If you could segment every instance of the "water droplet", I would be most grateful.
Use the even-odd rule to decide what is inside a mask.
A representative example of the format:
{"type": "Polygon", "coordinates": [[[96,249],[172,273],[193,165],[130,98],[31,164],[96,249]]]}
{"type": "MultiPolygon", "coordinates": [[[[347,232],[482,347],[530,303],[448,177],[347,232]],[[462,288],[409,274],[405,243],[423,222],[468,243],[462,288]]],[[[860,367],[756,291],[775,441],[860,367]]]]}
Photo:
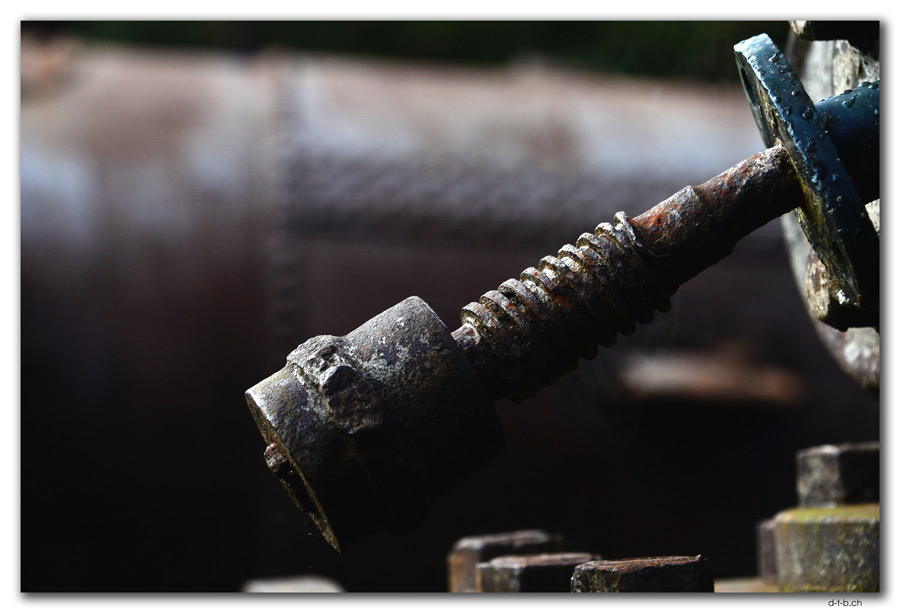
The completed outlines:
{"type": "Polygon", "coordinates": [[[782,59],[783,58],[783,54],[781,52],[777,52],[769,58],[771,63],[776,63],[782,59]]]}
{"type": "Polygon", "coordinates": [[[776,95],[772,97],[772,101],[777,104],[777,103],[781,102],[781,97],[776,95]]]}
{"type": "Polygon", "coordinates": [[[851,108],[855,102],[856,98],[857,97],[851,97],[842,101],[842,106],[846,108],[851,108]]]}
{"type": "Polygon", "coordinates": [[[868,86],[872,89],[876,89],[879,88],[880,82],[873,82],[875,83],[872,83],[868,86]]]}
{"type": "Polygon", "coordinates": [[[874,113],[876,116],[879,115],[879,109],[875,108],[877,109],[874,109],[874,113]]]}
{"type": "Polygon", "coordinates": [[[842,95],[846,95],[852,92],[852,90],[850,89],[845,89],[842,93],[842,95]]]}
{"type": "Polygon", "coordinates": [[[860,86],[865,87],[871,87],[872,83],[867,81],[863,81],[860,85],[860,86]]]}
{"type": "Polygon", "coordinates": [[[811,138],[810,138],[807,143],[807,144],[806,148],[808,152],[815,152],[817,149],[816,141],[811,138]]]}
{"type": "Polygon", "coordinates": [[[792,112],[792,107],[788,106],[785,106],[784,108],[784,112],[786,115],[790,115],[792,112]]]}
{"type": "Polygon", "coordinates": [[[808,120],[812,118],[813,114],[811,109],[807,108],[801,113],[801,117],[806,120],[808,120]]]}
{"type": "Polygon", "coordinates": [[[817,174],[813,174],[811,178],[812,183],[817,184],[820,182],[819,175],[817,174]]]}
{"type": "Polygon", "coordinates": [[[841,203],[843,199],[842,196],[836,196],[835,201],[838,205],[839,204],[841,203]]]}
{"type": "Polygon", "coordinates": [[[796,89],[791,91],[791,95],[794,96],[799,96],[803,93],[802,90],[798,89],[796,89]]]}

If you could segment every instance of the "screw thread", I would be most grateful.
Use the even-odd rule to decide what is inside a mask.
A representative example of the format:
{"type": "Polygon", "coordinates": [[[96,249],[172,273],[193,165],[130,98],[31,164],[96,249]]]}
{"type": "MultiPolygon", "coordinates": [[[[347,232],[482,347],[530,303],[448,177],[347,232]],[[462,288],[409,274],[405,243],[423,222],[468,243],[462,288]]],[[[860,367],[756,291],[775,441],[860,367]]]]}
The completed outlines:
{"type": "Polygon", "coordinates": [[[468,340],[477,339],[478,349],[468,354],[476,360],[480,375],[497,396],[523,399],[577,366],[578,358],[595,358],[599,346],[611,346],[618,334],[629,335],[635,331],[635,323],[649,323],[655,311],[667,311],[670,307],[669,298],[676,288],[666,285],[648,262],[655,256],[640,243],[631,218],[620,212],[615,217],[615,224],[601,223],[593,233],[583,233],[574,245],[566,244],[553,256],[544,257],[536,267],[527,268],[518,279],[510,279],[462,309],[462,326],[454,335],[465,348],[468,340]]]}
{"type": "Polygon", "coordinates": [[[565,245],[555,256],[544,257],[536,268],[527,268],[518,279],[510,279],[461,310],[462,326],[452,334],[492,395],[521,401],[576,367],[579,358],[594,358],[600,346],[612,346],[617,335],[632,335],[636,323],[649,323],[655,311],[667,311],[671,306],[669,298],[681,284],[729,254],[740,238],[803,202],[803,194],[786,150],[779,144],[743,161],[699,186],[688,186],[634,219],[618,212],[614,224],[601,223],[592,234],[582,234],[574,245],[565,245]]]}

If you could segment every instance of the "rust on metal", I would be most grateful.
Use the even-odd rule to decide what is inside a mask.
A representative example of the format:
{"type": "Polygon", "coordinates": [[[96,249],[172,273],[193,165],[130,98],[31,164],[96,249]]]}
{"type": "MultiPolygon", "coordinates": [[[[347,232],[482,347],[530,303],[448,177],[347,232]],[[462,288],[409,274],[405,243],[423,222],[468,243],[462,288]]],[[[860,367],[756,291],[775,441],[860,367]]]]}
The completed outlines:
{"type": "Polygon", "coordinates": [[[393,307],[343,337],[315,336],[289,355],[286,367],[247,391],[247,400],[261,432],[268,443],[265,460],[298,508],[308,513],[330,544],[339,551],[381,528],[400,533],[417,526],[430,506],[450,488],[504,450],[502,427],[474,372],[448,331],[425,302],[412,298],[393,307]]]}
{"type": "Polygon", "coordinates": [[[610,346],[618,334],[632,334],[635,326],[670,308],[669,296],[686,281],[730,252],[737,240],[795,206],[802,196],[784,151],[778,145],[739,164],[703,185],[687,188],[633,220],[622,212],[564,248],[462,309],[462,327],[451,333],[423,301],[413,297],[382,313],[344,337],[320,336],[309,340],[288,356],[288,365],[247,392],[248,403],[268,446],[266,461],[297,506],[309,514],[328,542],[338,551],[380,529],[404,533],[418,525],[432,504],[462,479],[481,468],[504,448],[502,431],[490,401],[504,397],[522,400],[576,367],[578,359],[594,357],[599,345],[610,346]]]}
{"type": "Polygon", "coordinates": [[[502,556],[477,565],[478,584],[480,592],[569,592],[573,572],[576,567],[592,560],[600,559],[600,556],[584,552],[565,552],[524,555],[502,556]]]}
{"type": "Polygon", "coordinates": [[[671,306],[670,296],[685,282],[730,254],[739,239],[805,202],[811,191],[790,143],[783,145],[774,140],[771,147],[698,186],[689,186],[634,219],[622,212],[579,238],[461,309],[461,326],[451,333],[422,300],[413,297],[376,317],[345,337],[315,337],[290,354],[286,368],[251,389],[246,397],[271,450],[269,463],[298,506],[309,512],[330,543],[337,549],[381,528],[401,532],[415,527],[438,497],[493,458],[503,446],[499,422],[490,402],[502,398],[521,401],[597,354],[599,346],[608,346],[671,306]]]}
{"type": "Polygon", "coordinates": [[[826,592],[876,592],[880,590],[880,505],[876,503],[838,505],[830,507],[798,508],[784,511],[775,516],[775,544],[777,560],[778,583],[781,591],[826,592]]]}
{"type": "Polygon", "coordinates": [[[462,309],[462,326],[452,333],[493,397],[522,400],[576,367],[578,358],[592,359],[600,346],[610,346],[618,335],[633,334],[636,323],[648,323],[655,312],[670,309],[669,297],[686,281],[729,254],[737,241],[759,227],[796,207],[803,195],[784,147],[777,145],[742,162],[698,187],[687,187],[633,220],[623,213],[615,215],[615,224],[601,223],[592,234],[584,233],[574,245],[565,245],[556,256],[544,257],[536,268],[527,268],[518,279],[510,279],[462,309]]]}
{"type": "Polygon", "coordinates": [[[714,584],[708,561],[703,555],[638,558],[608,561],[592,561],[579,566],[575,569],[571,584],[573,592],[713,592],[714,584]]]}
{"type": "Polygon", "coordinates": [[[879,274],[879,236],[867,214],[865,204],[879,195],[880,89],[878,82],[864,82],[858,87],[814,104],[783,54],[766,34],[762,34],[735,45],[735,54],[743,85],[762,136],[767,146],[783,143],[790,156],[804,193],[803,205],[796,209],[797,218],[806,236],[833,282],[837,301],[845,312],[836,325],[878,326],[880,285],[879,274]]]}
{"type": "Polygon", "coordinates": [[[761,577],[774,583],[781,592],[870,592],[880,590],[880,526],[879,483],[880,445],[876,442],[821,446],[805,449],[797,454],[797,491],[800,501],[799,507],[783,511],[757,526],[759,568],[761,577]]]}
{"type": "Polygon", "coordinates": [[[801,506],[808,507],[878,502],[880,495],[880,442],[868,442],[814,447],[798,452],[796,459],[797,473],[797,492],[801,506]]]}
{"type": "Polygon", "coordinates": [[[479,576],[476,570],[478,564],[501,556],[560,552],[564,549],[565,541],[562,535],[548,533],[542,530],[523,530],[513,532],[464,537],[456,542],[447,556],[448,580],[448,588],[450,592],[482,592],[479,582],[479,576]]]}

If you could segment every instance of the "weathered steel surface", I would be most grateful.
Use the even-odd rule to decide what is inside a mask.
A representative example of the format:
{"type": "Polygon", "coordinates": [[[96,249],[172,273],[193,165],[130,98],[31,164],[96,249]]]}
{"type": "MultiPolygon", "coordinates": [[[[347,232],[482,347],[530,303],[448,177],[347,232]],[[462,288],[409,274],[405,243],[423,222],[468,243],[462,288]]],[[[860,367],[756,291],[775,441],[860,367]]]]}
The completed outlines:
{"type": "Polygon", "coordinates": [[[573,570],[580,565],[600,557],[582,552],[566,552],[525,555],[503,556],[477,564],[478,584],[481,592],[570,592],[573,570]]]}
{"type": "MultiPolygon", "coordinates": [[[[462,309],[462,326],[436,343],[416,345],[419,359],[429,363],[428,348],[454,356],[454,369],[432,368],[416,371],[416,384],[404,383],[403,402],[410,407],[425,400],[425,395],[415,398],[417,386],[447,391],[433,393],[436,400],[462,406],[468,393],[480,404],[486,391],[489,399],[509,398],[521,401],[576,367],[579,358],[595,358],[599,345],[610,346],[618,334],[633,334],[636,323],[648,323],[656,312],[670,309],[669,298],[680,285],[729,254],[742,237],[799,205],[805,197],[787,149],[779,143],[700,185],[685,188],[633,220],[623,213],[616,214],[615,224],[605,223],[540,262],[462,309]],[[465,379],[454,378],[465,371],[465,379]]],[[[402,320],[402,308],[395,315],[384,313],[362,327],[371,338],[356,332],[349,335],[360,339],[356,364],[327,362],[327,379],[317,373],[304,379],[332,398],[334,419],[351,433],[383,430],[367,422],[383,411],[375,407],[395,402],[390,397],[397,382],[384,374],[378,361],[405,349],[390,346],[394,333],[413,324],[402,320]]],[[[439,479],[433,487],[423,481],[416,487],[373,486],[381,496],[393,492],[410,511],[380,520],[396,529],[409,529],[434,501],[433,492],[444,491],[459,478],[435,474],[427,478],[439,479]]],[[[292,459],[331,453],[330,465],[352,465],[353,447],[328,446],[328,451],[314,449],[320,444],[315,421],[307,425],[291,424],[293,443],[284,456],[304,480],[300,463],[318,465],[318,461],[292,459]]],[[[349,505],[343,512],[354,513],[352,487],[366,488],[365,461],[354,487],[350,478],[330,505],[349,505]]],[[[294,363],[307,351],[337,355],[334,337],[316,337],[292,354],[294,363]]],[[[444,437],[440,428],[388,430],[397,434],[392,445],[401,450],[401,433],[444,437]]],[[[318,524],[333,546],[339,547],[320,503],[313,499],[318,524]]],[[[477,452],[469,464],[459,460],[459,473],[475,471],[493,455],[477,452]]],[[[464,412],[457,415],[458,429],[476,431],[486,409],[467,424],[464,412]]],[[[259,398],[267,386],[281,386],[289,368],[255,388],[259,398]]],[[[346,540],[353,542],[377,526],[365,520],[351,521],[361,531],[346,540]]],[[[301,494],[302,487],[289,487],[299,507],[309,509],[301,494]]],[[[291,385],[300,399],[307,396],[300,379],[292,378],[291,385]]],[[[380,443],[377,448],[382,462],[395,463],[380,443]]],[[[265,420],[257,420],[270,443],[279,441],[266,433],[265,420]]],[[[431,449],[432,441],[419,440],[422,449],[431,449]]],[[[289,475],[281,483],[300,483],[289,475]]],[[[445,330],[435,316],[433,325],[445,330]]],[[[417,336],[407,328],[404,334],[417,336]]]]}
{"type": "MultiPolygon", "coordinates": [[[[395,571],[406,562],[404,547],[391,552],[364,546],[341,558],[319,553],[324,541],[307,538],[307,523],[258,463],[245,461],[254,452],[247,417],[228,409],[246,387],[284,364],[284,356],[302,340],[321,331],[346,331],[423,284],[420,295],[445,301],[433,304],[448,323],[456,308],[580,232],[585,220],[611,219],[616,211],[657,201],[690,181],[702,180],[759,148],[759,138],[742,93],[726,86],[635,80],[519,63],[489,71],[264,53],[250,58],[103,47],[77,49],[51,83],[29,82],[27,41],[23,40],[21,92],[22,428],[40,431],[50,447],[105,451],[70,454],[63,472],[54,454],[23,464],[22,583],[30,590],[235,589],[247,577],[296,567],[312,548],[312,564],[341,560],[335,574],[354,589],[444,589],[442,559],[422,563],[418,575],[395,571]],[[390,137],[432,134],[434,147],[397,153],[390,137]],[[370,193],[348,180],[346,190],[330,191],[328,175],[376,176],[370,193]],[[211,472],[201,443],[212,432],[229,450],[211,472]],[[184,503],[176,516],[154,523],[168,506],[165,495],[149,501],[147,485],[171,493],[184,503]],[[69,522],[54,521],[54,504],[62,490],[71,503],[69,522]],[[295,187],[276,208],[273,177],[283,176],[295,187]],[[299,160],[325,159],[324,145],[343,137],[346,148],[332,147],[331,164],[293,164],[299,160]],[[280,538],[259,538],[253,520],[265,508],[266,529],[280,538]],[[108,458],[133,456],[148,460],[128,463],[129,479],[108,458]],[[189,540],[193,544],[175,559],[167,553],[189,540]],[[259,345],[277,327],[279,340],[264,348],[259,345]],[[125,504],[110,505],[105,492],[115,491],[125,504]],[[163,447],[181,448],[188,455],[157,453],[163,447]],[[441,270],[443,279],[425,278],[423,271],[441,270]],[[205,559],[233,559],[228,565],[202,563],[205,559]]],[[[835,377],[812,339],[781,269],[778,228],[774,225],[745,239],[735,256],[687,286],[678,311],[629,347],[641,352],[665,336],[666,346],[695,348],[722,341],[750,345],[759,359],[805,375],[813,391],[808,404],[797,404],[771,415],[781,425],[802,410],[826,417],[768,441],[786,453],[791,439],[844,440],[832,432],[847,427],[860,440],[872,438],[872,399],[858,396],[850,383],[835,377]],[[776,300],[748,300],[756,288],[779,287],[776,300]]],[[[502,415],[520,428],[516,455],[446,501],[444,516],[467,516],[473,492],[485,504],[511,505],[549,484],[561,491],[574,483],[591,499],[602,495],[619,500],[599,512],[604,519],[626,514],[616,546],[652,546],[654,529],[634,534],[628,527],[647,520],[634,510],[679,487],[670,479],[652,490],[621,475],[588,494],[572,473],[534,475],[516,463],[550,451],[557,466],[569,457],[601,457],[616,429],[577,421],[582,412],[633,410],[633,405],[604,395],[616,374],[598,360],[519,410],[502,415]],[[509,487],[492,489],[485,481],[504,479],[509,487]]],[[[765,502],[777,496],[748,482],[743,493],[721,497],[723,508],[745,513],[745,522],[769,512],[765,502]]],[[[430,522],[416,533],[415,543],[444,549],[458,534],[451,522],[430,522]]],[[[629,443],[630,450],[659,459],[684,442],[683,437],[645,436],[629,443]]],[[[724,535],[717,547],[743,534],[729,513],[716,513],[703,532],[724,535]]],[[[721,431],[743,422],[738,412],[716,413],[721,431]]],[[[699,441],[724,469],[714,434],[699,441]]],[[[516,507],[515,524],[532,523],[534,507],[516,507]]],[[[594,525],[558,507],[575,531],[594,525]]],[[[727,558],[749,569],[750,547],[727,558]]],[[[619,350],[607,352],[603,361],[618,361],[619,350]]],[[[781,464],[769,463],[758,474],[767,475],[781,464]]]]}
{"type": "Polygon", "coordinates": [[[589,562],[576,567],[572,578],[571,591],[576,592],[713,592],[714,584],[708,560],[703,556],[677,556],[589,562]]]}
{"type": "Polygon", "coordinates": [[[785,511],[775,516],[775,539],[779,587],[783,591],[869,592],[880,591],[880,507],[876,502],[858,505],[840,505],[833,507],[799,508],[785,511]]]}
{"type": "Polygon", "coordinates": [[[781,142],[789,153],[805,193],[803,206],[797,209],[800,226],[829,274],[829,293],[834,296],[834,305],[825,314],[828,324],[842,330],[852,326],[877,325],[879,314],[879,238],[866,212],[864,196],[870,199],[878,196],[878,158],[879,124],[878,83],[866,83],[834,100],[814,104],[782,52],[763,34],[735,45],[735,53],[744,86],[760,131],[767,146],[781,142]],[[849,168],[843,160],[856,158],[849,168]],[[842,112],[841,120],[835,119],[834,111],[842,112]],[[854,176],[851,170],[863,173],[854,176]]]}
{"type": "Polygon", "coordinates": [[[402,533],[418,525],[431,504],[453,486],[497,455],[504,447],[501,426],[472,369],[440,320],[423,301],[412,297],[370,320],[344,337],[318,336],[306,342],[288,356],[288,365],[247,392],[247,399],[261,433],[269,443],[265,459],[298,507],[309,514],[330,544],[339,551],[380,528],[402,533]]]}
{"type": "MultiPolygon", "coordinates": [[[[289,356],[289,366],[248,393],[248,399],[271,449],[269,463],[300,507],[310,511],[331,544],[340,549],[332,524],[347,524],[349,543],[382,525],[398,531],[412,528],[439,494],[492,458],[497,436],[480,430],[490,411],[484,400],[506,398],[521,401],[576,367],[580,358],[595,358],[599,346],[610,346],[619,334],[633,334],[636,323],[649,323],[655,311],[668,311],[670,297],[680,285],[731,253],[738,241],[759,227],[806,202],[807,207],[826,216],[823,227],[834,235],[826,241],[816,234],[821,249],[840,251],[830,256],[845,266],[840,302],[851,304],[853,313],[877,317],[877,277],[872,286],[868,263],[860,273],[853,268],[878,249],[876,233],[852,232],[858,195],[823,128],[824,124],[779,50],[765,36],[747,40],[736,48],[754,110],[769,147],[699,186],[688,186],[635,219],[618,212],[614,224],[602,223],[570,244],[463,308],[460,327],[449,335],[435,315],[430,321],[441,341],[418,344],[416,356],[426,366],[400,385],[396,372],[384,372],[379,360],[406,352],[405,347],[392,347],[394,335],[413,323],[388,310],[349,336],[360,339],[346,354],[357,359],[329,362],[340,343],[333,337],[315,337],[289,356]],[[403,456],[403,436],[417,436],[415,447],[430,461],[430,450],[448,447],[442,427],[381,427],[381,414],[394,416],[394,392],[399,384],[401,407],[436,401],[440,413],[465,405],[467,394],[483,409],[471,413],[457,412],[454,432],[480,432],[486,440],[473,439],[473,457],[463,462],[463,447],[456,448],[455,461],[442,468],[411,469],[416,478],[383,478],[384,467],[369,468],[366,447],[371,444],[378,466],[389,465],[400,476],[418,452],[403,456]],[[320,355],[326,356],[320,370],[327,376],[311,371],[289,383],[301,399],[323,395],[335,408],[330,419],[354,436],[354,444],[334,443],[316,433],[324,426],[314,420],[300,423],[307,411],[290,409],[282,418],[293,439],[287,447],[272,432],[276,419],[255,401],[283,384],[302,360],[320,355]],[[330,455],[328,466],[355,467],[331,500],[305,499],[303,482],[316,481],[320,491],[326,479],[305,474],[323,472],[315,455],[330,455]],[[350,519],[368,498],[400,501],[390,517],[350,519]],[[431,351],[453,357],[453,368],[430,367],[431,351]],[[774,66],[763,69],[761,53],[775,52],[765,60],[774,66]],[[390,444],[382,443],[382,432],[393,433],[390,444]],[[324,518],[330,514],[346,514],[342,520],[324,518]],[[780,103],[788,95],[797,108],[780,103]],[[297,473],[278,469],[286,463],[297,473]],[[360,487],[359,500],[351,493],[360,487]],[[774,79],[765,70],[779,72],[774,79]]],[[[845,99],[822,103],[833,125],[840,124],[852,106],[845,99]]],[[[871,125],[854,115],[840,141],[852,144],[854,134],[871,132],[871,125]]],[[[855,147],[854,156],[877,155],[877,147],[855,147]]],[[[871,98],[878,90],[869,83],[856,95],[871,98]]],[[[397,338],[416,339],[416,332],[407,329],[397,338]]],[[[419,299],[408,299],[429,310],[419,299]]]]}
{"type": "Polygon", "coordinates": [[[309,340],[288,356],[288,365],[247,392],[247,401],[267,444],[266,462],[298,507],[309,513],[330,544],[338,550],[381,528],[402,532],[416,526],[433,502],[455,484],[484,465],[502,449],[502,434],[488,400],[507,396],[520,401],[575,367],[579,357],[594,357],[598,344],[611,345],[617,333],[633,333],[636,322],[649,322],[654,310],[668,310],[668,298],[680,284],[729,253],[738,239],[796,205],[801,195],[785,152],[777,146],[752,157],[698,187],[688,187],[634,220],[619,213],[615,226],[605,223],[551,257],[524,272],[519,281],[512,280],[463,309],[463,326],[451,335],[429,307],[414,297],[377,316],[344,338],[321,336],[309,340]]]}
{"type": "Polygon", "coordinates": [[[494,397],[509,397],[520,401],[576,367],[579,358],[594,358],[600,345],[610,346],[618,334],[633,334],[636,323],[648,323],[656,312],[670,309],[669,298],[681,284],[730,253],[740,238],[797,206],[803,197],[786,151],[777,145],[738,164],[702,185],[686,188],[634,219],[619,212],[615,224],[601,223],[592,234],[582,234],[575,245],[564,245],[557,255],[544,258],[536,268],[527,268],[518,279],[511,279],[462,309],[462,326],[452,333],[494,397]]]}
{"type": "Polygon", "coordinates": [[[514,532],[465,537],[456,542],[447,556],[448,580],[448,588],[450,592],[482,592],[479,582],[479,576],[476,570],[477,564],[502,556],[561,552],[565,546],[563,536],[559,534],[550,534],[540,530],[525,530],[514,532]]]}
{"type": "Polygon", "coordinates": [[[878,502],[880,491],[880,444],[877,442],[819,446],[801,451],[797,454],[797,489],[800,506],[809,507],[878,502]]]}
{"type": "Polygon", "coordinates": [[[797,453],[797,490],[801,506],[781,512],[772,519],[760,523],[757,528],[759,573],[762,579],[774,582],[780,591],[824,591],[833,592],[856,591],[878,591],[880,587],[880,532],[879,481],[880,447],[878,443],[854,443],[810,448],[797,453]]]}
{"type": "MultiPolygon", "coordinates": [[[[806,88],[814,100],[828,98],[846,90],[853,90],[865,82],[877,82],[880,78],[879,43],[879,24],[868,22],[794,22],[795,28],[805,29],[805,37],[816,41],[794,40],[789,47],[792,63],[799,72],[806,88]],[[860,24],[868,31],[864,39],[853,36],[850,31],[860,24]],[[825,40],[834,37],[849,40],[825,40]]],[[[815,318],[814,327],[832,356],[848,375],[865,389],[876,394],[880,387],[880,335],[874,327],[851,328],[842,332],[823,322],[829,320],[836,301],[830,297],[832,284],[821,260],[811,248],[798,223],[792,216],[784,216],[781,221],[790,256],[791,268],[802,296],[806,295],[809,308],[815,318]]],[[[875,200],[865,206],[876,232],[880,233],[880,200],[875,200]]]]}

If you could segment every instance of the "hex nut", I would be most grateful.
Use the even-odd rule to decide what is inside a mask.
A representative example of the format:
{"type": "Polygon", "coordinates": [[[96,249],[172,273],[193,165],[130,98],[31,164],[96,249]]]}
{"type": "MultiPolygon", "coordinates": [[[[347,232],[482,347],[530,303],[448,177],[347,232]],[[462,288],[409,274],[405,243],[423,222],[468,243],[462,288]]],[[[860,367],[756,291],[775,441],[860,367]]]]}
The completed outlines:
{"type": "Polygon", "coordinates": [[[482,589],[478,582],[477,564],[502,556],[561,552],[564,548],[564,537],[559,534],[550,534],[541,530],[524,530],[512,532],[464,537],[456,542],[447,556],[448,580],[448,588],[450,592],[478,592],[482,589]]]}
{"type": "Polygon", "coordinates": [[[787,510],[776,516],[775,540],[779,588],[783,591],[822,592],[874,592],[880,589],[879,545],[880,535],[880,508],[876,502],[858,505],[841,505],[833,507],[801,508],[787,510]]]}
{"type": "Polygon", "coordinates": [[[714,584],[708,561],[703,555],[641,558],[607,561],[603,560],[589,562],[576,567],[572,579],[571,592],[714,592],[714,584]]]}
{"type": "Polygon", "coordinates": [[[550,553],[498,557],[486,562],[482,562],[477,565],[477,580],[481,592],[569,592],[573,573],[576,567],[592,560],[600,559],[600,556],[582,552],[550,553]]]}
{"type": "Polygon", "coordinates": [[[876,442],[821,446],[807,449],[799,452],[796,457],[797,477],[796,483],[800,507],[810,507],[875,502],[879,501],[880,485],[880,444],[876,442]]]}

